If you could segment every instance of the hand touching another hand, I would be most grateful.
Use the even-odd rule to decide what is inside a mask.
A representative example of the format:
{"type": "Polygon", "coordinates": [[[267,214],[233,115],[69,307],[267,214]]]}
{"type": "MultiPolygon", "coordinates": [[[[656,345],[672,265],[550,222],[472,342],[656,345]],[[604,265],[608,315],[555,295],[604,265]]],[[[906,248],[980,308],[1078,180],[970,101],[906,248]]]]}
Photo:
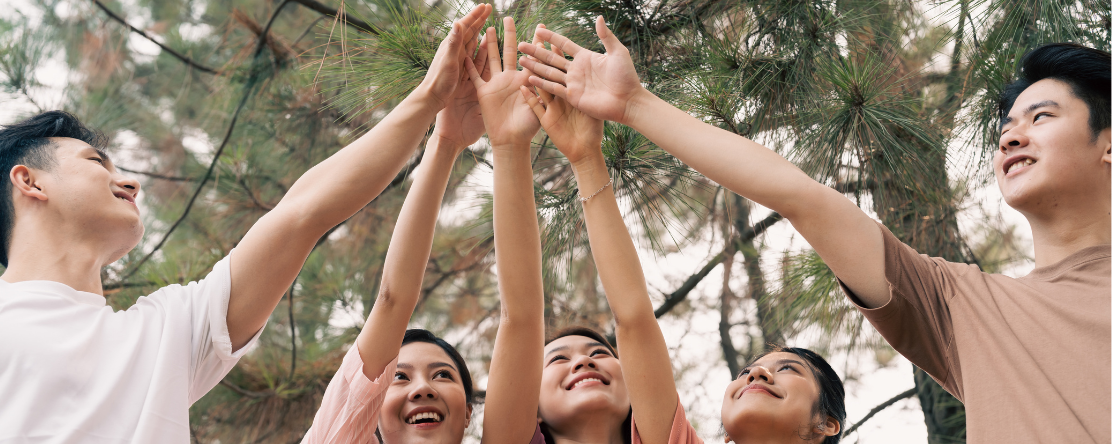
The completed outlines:
{"type": "Polygon", "coordinates": [[[487,67],[490,71],[488,78],[484,78],[470,59],[466,59],[467,70],[476,90],[488,136],[493,148],[527,145],[539,130],[540,124],[533,112],[518,91],[520,87],[525,86],[531,73],[527,70],[518,72],[516,59],[517,49],[516,31],[512,17],[507,17],[503,19],[505,30],[504,57],[500,57],[494,27],[488,28],[482,44],[486,46],[487,67]]]}
{"type": "MultiPolygon", "coordinates": [[[[574,165],[593,156],[602,157],[601,144],[603,136],[603,121],[589,116],[573,106],[565,99],[551,94],[543,90],[539,91],[539,96],[533,93],[531,88],[522,85],[520,92],[539,119],[543,128],[556,146],[569,160],[574,165]]],[[[565,57],[563,52],[558,46],[553,45],[552,51],[560,57],[565,57]]],[[[538,36],[532,44],[542,49],[538,36]]],[[[538,25],[538,32],[543,29],[543,25],[538,25]]]]}
{"type": "MultiPolygon", "coordinates": [[[[439,137],[444,142],[438,145],[451,146],[454,150],[455,155],[477,142],[485,131],[484,124],[476,89],[469,75],[460,78],[459,83],[456,88],[446,107],[437,114],[433,137],[439,137]]],[[[487,61],[487,54],[486,45],[480,45],[478,53],[472,61],[476,64],[481,78],[490,78],[490,70],[487,61]]],[[[476,40],[471,40],[465,54],[473,54],[476,40]]]]}
{"type": "Polygon", "coordinates": [[[563,36],[546,29],[538,29],[537,34],[543,40],[549,42],[573,56],[573,60],[569,61],[562,56],[538,46],[524,43],[520,45],[520,50],[533,58],[525,57],[521,59],[522,66],[536,74],[529,79],[531,83],[549,93],[567,100],[569,104],[594,118],[628,124],[632,117],[631,113],[641,95],[650,94],[641,84],[628,51],[606,26],[601,16],[596,20],[596,32],[607,51],[604,55],[585,49],[563,36]]]}
{"type": "Polygon", "coordinates": [[[458,85],[467,78],[464,66],[465,60],[469,59],[470,53],[467,49],[474,49],[474,41],[493,8],[486,4],[480,4],[464,17],[452,24],[451,30],[439,46],[436,52],[426,75],[417,88],[415,92],[423,92],[437,109],[445,108],[453,98],[458,85]]]}

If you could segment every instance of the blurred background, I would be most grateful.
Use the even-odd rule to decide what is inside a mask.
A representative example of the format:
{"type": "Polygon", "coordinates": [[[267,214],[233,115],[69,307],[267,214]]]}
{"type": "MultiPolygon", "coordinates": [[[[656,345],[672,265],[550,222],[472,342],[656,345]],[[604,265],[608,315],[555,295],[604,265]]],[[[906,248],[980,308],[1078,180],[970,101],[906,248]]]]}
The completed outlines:
{"type": "MultiPolygon", "coordinates": [[[[1002,203],[989,165],[996,142],[995,98],[1024,52],[1044,42],[1073,41],[1107,50],[1112,36],[1108,1],[967,0],[925,1],[895,0],[497,0],[491,25],[512,14],[524,39],[539,22],[601,52],[590,23],[600,14],[632,53],[646,87],[706,122],[761,142],[853,201],[921,253],[979,265],[984,270],[1022,277],[1033,267],[1029,230],[1022,217],[1002,203]]],[[[119,168],[143,182],[139,203],[148,230],[139,247],[104,271],[106,297],[119,310],[159,287],[203,278],[303,172],[367,131],[418,83],[449,24],[475,3],[440,0],[0,0],[0,125],[44,111],[63,108],[112,136],[111,154],[119,168]]],[[[891,349],[841,294],[830,271],[786,221],[694,172],[627,127],[608,123],[604,147],[620,204],[638,245],[658,318],[668,340],[682,402],[701,436],[709,442],[723,442],[719,411],[725,387],[742,366],[772,343],[807,347],[826,355],[847,383],[846,443],[964,443],[964,412],[960,403],[891,349]]],[[[190,408],[194,443],[297,443],[308,428],[324,390],[375,301],[385,252],[402,200],[422,159],[419,150],[381,196],[321,239],[300,275],[272,316],[259,344],[214,390],[190,408]]],[[[492,173],[485,138],[462,155],[449,185],[421,297],[411,324],[442,335],[466,356],[482,395],[499,312],[491,226],[492,173]]],[[[549,329],[581,324],[612,333],[613,323],[589,251],[571,169],[542,131],[534,140],[535,185],[544,240],[546,319],[549,329]]],[[[466,441],[479,442],[482,421],[473,421],[466,441]]]]}

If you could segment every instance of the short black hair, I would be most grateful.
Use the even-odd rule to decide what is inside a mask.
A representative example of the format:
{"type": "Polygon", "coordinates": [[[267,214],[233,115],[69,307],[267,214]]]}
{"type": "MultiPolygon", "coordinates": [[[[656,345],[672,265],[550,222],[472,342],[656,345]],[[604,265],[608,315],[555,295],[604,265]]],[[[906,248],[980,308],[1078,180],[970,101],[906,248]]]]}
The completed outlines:
{"type": "Polygon", "coordinates": [[[810,368],[819,386],[819,396],[813,409],[815,414],[821,415],[823,422],[827,416],[833,418],[840,424],[839,434],[828,436],[823,440],[823,444],[838,444],[845,429],[846,420],[845,393],[843,382],[826,360],[818,354],[806,348],[773,346],[767,351],[753,359],[753,363],[769,354],[779,352],[793,354],[803,359],[810,368]]]}
{"type": "Polygon", "coordinates": [[[1055,79],[1066,83],[1070,86],[1072,93],[1086,104],[1090,112],[1089,123],[1094,139],[1104,129],[1112,126],[1112,112],[1109,107],[1112,102],[1112,58],[1108,52],[1072,43],[1053,43],[1040,46],[1028,52],[1021,61],[1018,79],[1004,88],[999,99],[999,110],[1000,126],[1002,127],[1016,99],[1027,87],[1043,79],[1055,79]]]}
{"type": "Polygon", "coordinates": [[[465,361],[457,349],[447,342],[427,330],[421,329],[407,329],[403,337],[402,346],[416,342],[430,343],[438,346],[447,353],[456,366],[460,374],[461,382],[464,388],[467,404],[473,404],[473,395],[474,389],[471,375],[465,361]]]}
{"type": "Polygon", "coordinates": [[[84,126],[77,117],[64,111],[47,111],[14,124],[0,127],[0,170],[5,175],[0,182],[0,265],[7,267],[12,234],[14,227],[14,206],[11,195],[12,185],[8,176],[13,168],[18,165],[48,171],[55,166],[55,157],[52,148],[56,146],[47,139],[51,137],[63,137],[81,140],[99,150],[107,145],[108,139],[103,133],[84,126]]]}

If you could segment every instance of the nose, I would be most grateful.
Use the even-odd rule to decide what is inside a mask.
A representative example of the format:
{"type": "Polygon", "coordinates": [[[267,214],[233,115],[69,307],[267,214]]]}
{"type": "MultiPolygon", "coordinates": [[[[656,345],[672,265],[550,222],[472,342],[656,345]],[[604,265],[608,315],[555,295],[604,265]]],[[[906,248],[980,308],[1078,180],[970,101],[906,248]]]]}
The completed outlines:
{"type": "Polygon", "coordinates": [[[438,399],[438,394],[434,388],[424,380],[422,380],[414,386],[409,395],[409,401],[416,401],[423,398],[428,399],[438,399]]]}
{"type": "Polygon", "coordinates": [[[597,366],[594,360],[590,357],[586,355],[581,355],[574,361],[573,366],[574,371],[589,370],[597,370],[597,366]]]}
{"type": "Polygon", "coordinates": [[[1013,150],[1027,146],[1029,141],[1022,126],[1017,126],[1001,135],[999,146],[1000,152],[1006,155],[1009,149],[1013,150]]]}
{"type": "Polygon", "coordinates": [[[750,384],[759,379],[764,381],[768,383],[773,383],[774,378],[771,372],[768,371],[768,369],[762,366],[753,366],[746,377],[746,383],[750,384]]]}
{"type": "Polygon", "coordinates": [[[119,174],[118,173],[115,182],[116,184],[125,190],[134,197],[139,193],[141,187],[140,183],[136,180],[130,177],[119,174]]]}

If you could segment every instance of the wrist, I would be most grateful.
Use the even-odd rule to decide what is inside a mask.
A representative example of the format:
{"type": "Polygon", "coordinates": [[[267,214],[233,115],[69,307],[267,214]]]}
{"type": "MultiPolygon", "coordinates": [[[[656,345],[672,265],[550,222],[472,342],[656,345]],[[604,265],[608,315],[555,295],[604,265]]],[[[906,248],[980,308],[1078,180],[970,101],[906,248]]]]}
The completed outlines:
{"type": "Polygon", "coordinates": [[[422,81],[414,90],[410,95],[406,97],[405,101],[411,103],[416,106],[424,112],[435,114],[445,107],[445,102],[434,95],[429,86],[422,81]]]}
{"type": "Polygon", "coordinates": [[[625,114],[622,122],[618,122],[635,129],[643,116],[646,115],[645,110],[652,107],[659,98],[655,96],[652,92],[642,86],[640,86],[637,92],[627,101],[625,114]]]}
{"type": "Polygon", "coordinates": [[[609,173],[605,163],[605,159],[601,152],[597,152],[588,155],[571,163],[573,173],[577,176],[589,174],[594,174],[599,172],[608,175],[609,173]]]}

